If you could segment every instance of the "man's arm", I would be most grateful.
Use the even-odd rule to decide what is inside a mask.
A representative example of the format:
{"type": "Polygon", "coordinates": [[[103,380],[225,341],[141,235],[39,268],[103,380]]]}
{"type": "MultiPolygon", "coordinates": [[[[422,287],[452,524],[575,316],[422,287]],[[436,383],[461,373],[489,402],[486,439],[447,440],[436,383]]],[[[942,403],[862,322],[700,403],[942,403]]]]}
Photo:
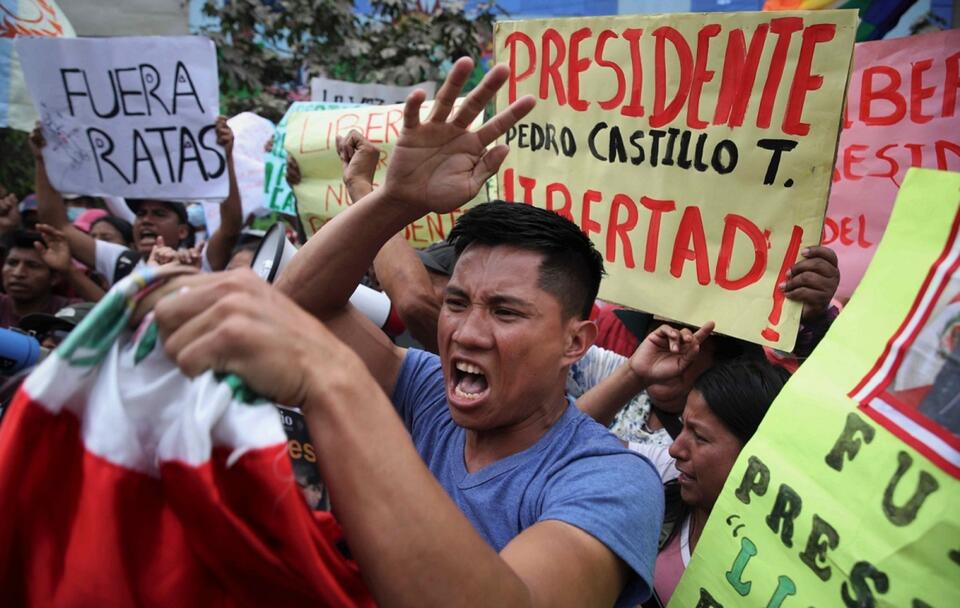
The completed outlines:
{"type": "Polygon", "coordinates": [[[67,281],[81,299],[91,302],[98,302],[105,293],[104,289],[90,278],[87,274],[72,262],[70,248],[63,232],[45,224],[37,224],[37,230],[42,234],[45,245],[38,242],[35,246],[43,261],[53,270],[60,273],[67,281]]]}
{"type": "MultiPolygon", "coordinates": [[[[427,271],[413,249],[406,241],[401,233],[397,233],[386,242],[373,260],[373,265],[378,281],[410,334],[425,348],[434,353],[438,352],[437,339],[437,325],[441,303],[435,293],[427,271]]],[[[381,150],[356,131],[350,131],[346,137],[337,139],[338,151],[344,165],[343,180],[348,190],[350,200],[359,201],[373,191],[373,178],[380,159],[381,150]]]]}
{"type": "Polygon", "coordinates": [[[96,244],[94,239],[71,224],[67,216],[63,200],[59,192],[52,186],[47,175],[42,155],[42,149],[45,144],[41,128],[37,126],[32,133],[30,139],[30,144],[35,164],[35,189],[38,206],[38,221],[51,226],[61,232],[69,245],[70,252],[74,257],[87,266],[93,268],[96,263],[96,244]]]}
{"type": "MultiPolygon", "coordinates": [[[[532,97],[520,98],[473,133],[468,127],[506,80],[510,70],[504,66],[495,66],[455,112],[454,102],[472,70],[472,60],[460,59],[437,94],[430,116],[421,123],[420,109],[426,97],[422,90],[415,91],[408,97],[404,111],[403,126],[382,186],[336,216],[303,247],[277,282],[276,287],[308,311],[322,319],[334,314],[345,306],[351,294],[383,245],[406,225],[431,211],[447,212],[457,208],[473,198],[489,177],[495,173],[507,154],[507,145],[487,146],[530,111],[535,103],[532,97]]],[[[395,379],[377,378],[381,386],[390,386],[395,379]]],[[[350,340],[349,331],[341,338],[350,340]]]]}
{"type": "Polygon", "coordinates": [[[342,307],[384,243],[412,221],[432,211],[445,212],[458,208],[473,198],[488,178],[496,172],[508,152],[506,144],[485,148],[533,108],[533,98],[524,96],[473,133],[469,129],[470,124],[505,81],[510,71],[504,66],[495,66],[449,119],[454,102],[470,74],[473,61],[462,59],[455,64],[436,97],[430,116],[422,123],[419,114],[426,95],[420,90],[410,93],[404,111],[403,128],[391,158],[384,185],[337,215],[304,246],[278,281],[277,287],[309,311],[321,317],[342,307]]]}
{"type": "Polygon", "coordinates": [[[210,236],[206,246],[206,255],[211,267],[214,271],[223,270],[229,262],[231,253],[239,238],[244,222],[241,197],[238,184],[233,156],[234,138],[232,130],[229,126],[225,117],[219,116],[216,122],[217,143],[224,148],[229,179],[229,191],[228,196],[220,205],[220,218],[221,222],[217,230],[210,236]]]}
{"type": "Polygon", "coordinates": [[[700,346],[713,330],[715,323],[709,322],[695,332],[685,328],[679,330],[664,324],[647,336],[627,362],[620,366],[609,376],[582,395],[576,402],[579,409],[605,426],[609,426],[618,412],[637,394],[651,384],[662,382],[681,375],[697,356],[700,346]]]}
{"type": "Polygon", "coordinates": [[[541,522],[525,530],[498,554],[482,539],[425,466],[389,399],[377,386],[361,358],[339,340],[321,323],[245,269],[185,279],[177,297],[164,298],[156,305],[156,317],[165,351],[191,377],[209,369],[239,374],[252,389],[278,402],[302,407],[318,457],[320,472],[331,490],[332,502],[354,555],[377,601],[400,606],[439,606],[474,605],[480,597],[485,604],[512,606],[612,605],[629,575],[625,565],[602,543],[573,526],[556,521],[541,522]]]}
{"type": "Polygon", "coordinates": [[[0,186],[0,235],[6,234],[20,228],[22,219],[19,212],[17,196],[12,193],[7,193],[4,187],[0,186]]]}

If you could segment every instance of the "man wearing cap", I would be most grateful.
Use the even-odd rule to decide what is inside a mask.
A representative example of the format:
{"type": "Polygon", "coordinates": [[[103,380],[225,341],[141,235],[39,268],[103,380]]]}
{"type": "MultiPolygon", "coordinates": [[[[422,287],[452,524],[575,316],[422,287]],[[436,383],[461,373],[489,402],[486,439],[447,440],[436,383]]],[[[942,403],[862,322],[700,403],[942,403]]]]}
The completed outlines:
{"type": "MultiPolygon", "coordinates": [[[[37,198],[40,221],[62,231],[68,240],[72,255],[87,266],[94,267],[111,285],[147,260],[155,245],[161,244],[178,250],[184,244],[189,234],[187,209],[183,203],[173,201],[138,199],[131,199],[126,202],[136,216],[133,225],[133,249],[95,239],[71,224],[64,208],[62,195],[53,188],[47,176],[42,156],[43,136],[39,126],[31,136],[30,141],[35,161],[37,198]]],[[[232,249],[242,227],[242,211],[233,157],[233,134],[224,117],[219,117],[216,126],[218,144],[223,146],[226,154],[230,188],[228,196],[221,206],[221,225],[206,244],[202,256],[203,269],[208,271],[221,270],[226,267],[232,249]]]]}
{"type": "Polygon", "coordinates": [[[19,327],[35,336],[43,348],[52,349],[56,348],[60,343],[89,313],[96,304],[88,302],[80,302],[63,307],[53,315],[45,313],[33,313],[22,318],[20,322],[19,327]]]}

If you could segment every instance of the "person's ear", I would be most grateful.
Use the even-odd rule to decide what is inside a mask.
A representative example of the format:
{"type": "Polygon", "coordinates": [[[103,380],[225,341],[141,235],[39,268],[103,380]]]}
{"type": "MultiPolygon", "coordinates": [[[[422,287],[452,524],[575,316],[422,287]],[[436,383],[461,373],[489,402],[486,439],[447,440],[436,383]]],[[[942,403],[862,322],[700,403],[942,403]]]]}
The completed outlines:
{"type": "Polygon", "coordinates": [[[189,235],[189,229],[187,224],[180,223],[178,227],[178,232],[179,240],[181,243],[187,239],[189,235]]]}
{"type": "Polygon", "coordinates": [[[64,276],[61,272],[57,271],[51,270],[51,275],[50,282],[51,288],[55,288],[62,284],[64,280],[64,276]]]}
{"type": "Polygon", "coordinates": [[[598,326],[593,320],[583,320],[575,317],[568,321],[563,356],[563,365],[571,365],[580,359],[594,343],[598,334],[598,326]]]}

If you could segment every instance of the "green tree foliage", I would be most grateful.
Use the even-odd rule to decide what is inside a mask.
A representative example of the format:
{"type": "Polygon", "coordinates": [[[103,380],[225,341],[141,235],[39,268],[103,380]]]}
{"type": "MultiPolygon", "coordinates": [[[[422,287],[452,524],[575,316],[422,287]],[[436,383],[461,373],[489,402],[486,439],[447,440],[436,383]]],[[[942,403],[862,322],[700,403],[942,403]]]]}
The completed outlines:
{"type": "Polygon", "coordinates": [[[479,5],[468,15],[462,3],[439,1],[429,10],[418,0],[371,0],[371,15],[356,15],[351,0],[228,0],[222,3],[208,0],[204,12],[219,21],[219,26],[204,33],[214,40],[218,48],[223,112],[230,114],[250,109],[276,120],[296,95],[295,86],[303,73],[351,81],[406,85],[442,78],[451,61],[465,55],[478,60],[491,43],[493,22],[500,9],[493,3],[479,5]]]}
{"type": "Polygon", "coordinates": [[[0,128],[0,196],[4,196],[8,192],[14,192],[20,200],[33,191],[33,159],[29,147],[27,133],[8,128],[0,128]]]}

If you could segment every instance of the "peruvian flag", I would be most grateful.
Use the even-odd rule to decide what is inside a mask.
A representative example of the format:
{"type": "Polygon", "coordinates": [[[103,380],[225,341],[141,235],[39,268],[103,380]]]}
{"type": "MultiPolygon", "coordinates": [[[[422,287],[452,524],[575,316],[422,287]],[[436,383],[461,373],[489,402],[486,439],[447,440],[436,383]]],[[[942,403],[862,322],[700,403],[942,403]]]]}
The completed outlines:
{"type": "Polygon", "coordinates": [[[69,337],[66,342],[25,380],[0,428],[0,588],[5,606],[345,606],[373,604],[354,563],[348,559],[338,525],[329,513],[310,511],[296,485],[278,412],[271,403],[244,403],[237,379],[217,380],[210,372],[190,381],[155,347],[155,331],[133,337],[125,328],[131,295],[139,289],[122,281],[69,337]]]}

